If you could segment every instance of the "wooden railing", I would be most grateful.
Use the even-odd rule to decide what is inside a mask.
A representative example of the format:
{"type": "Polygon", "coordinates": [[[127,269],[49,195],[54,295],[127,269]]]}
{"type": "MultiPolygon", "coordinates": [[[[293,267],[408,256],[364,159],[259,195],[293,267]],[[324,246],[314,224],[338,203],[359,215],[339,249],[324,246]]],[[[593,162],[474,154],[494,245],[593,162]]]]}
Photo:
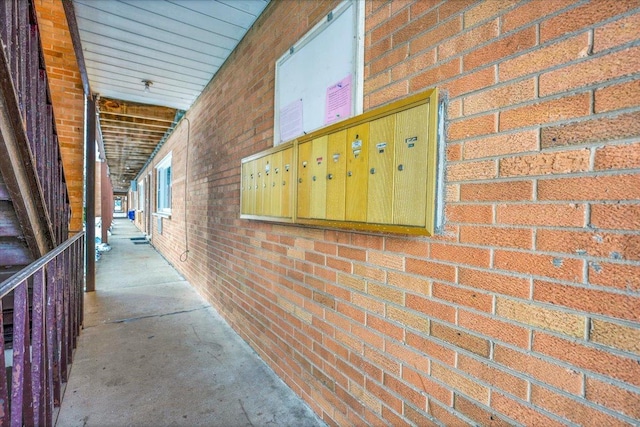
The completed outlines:
{"type": "Polygon", "coordinates": [[[0,314],[0,334],[4,339],[0,339],[0,426],[51,426],[53,422],[54,408],[59,406],[61,401],[62,385],[67,380],[73,353],[83,320],[84,258],[84,231],[74,236],[45,256],[30,265],[0,285],[0,313],[3,305],[13,305],[12,331],[5,331],[5,315],[0,314]],[[12,347],[12,353],[6,350],[12,347]]]}

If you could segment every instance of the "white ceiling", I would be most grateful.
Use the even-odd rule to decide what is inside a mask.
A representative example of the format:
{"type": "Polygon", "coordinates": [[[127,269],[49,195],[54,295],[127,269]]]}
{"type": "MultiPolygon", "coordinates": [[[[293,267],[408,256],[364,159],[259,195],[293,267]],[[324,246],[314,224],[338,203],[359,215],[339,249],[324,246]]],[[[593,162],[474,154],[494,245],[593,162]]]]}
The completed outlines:
{"type": "Polygon", "coordinates": [[[269,0],[73,0],[83,53],[91,90],[103,97],[187,110],[195,100],[267,5],[269,0]],[[148,93],[144,89],[144,79],[153,82],[148,93]]]}

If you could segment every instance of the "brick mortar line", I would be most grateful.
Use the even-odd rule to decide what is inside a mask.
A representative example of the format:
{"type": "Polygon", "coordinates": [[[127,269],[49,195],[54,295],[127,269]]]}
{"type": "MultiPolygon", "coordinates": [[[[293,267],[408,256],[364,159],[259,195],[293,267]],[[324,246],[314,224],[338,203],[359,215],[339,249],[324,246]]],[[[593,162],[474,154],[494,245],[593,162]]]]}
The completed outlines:
{"type": "MultiPolygon", "coordinates": [[[[463,115],[457,118],[449,120],[449,123],[457,123],[491,114],[500,113],[513,110],[519,108],[538,105],[545,102],[564,99],[570,96],[586,94],[591,94],[591,103],[593,103],[594,89],[601,89],[621,83],[627,83],[638,79],[626,77],[636,77],[636,75],[628,75],[624,78],[608,80],[609,85],[603,86],[599,83],[595,83],[587,86],[582,86],[578,89],[572,89],[568,91],[540,97],[536,97],[522,102],[467,115],[463,115]]],[[[489,135],[507,135],[513,133],[522,133],[526,131],[573,124],[590,120],[609,118],[613,119],[621,115],[633,113],[638,111],[638,106],[632,106],[624,108],[596,113],[595,113],[592,106],[590,112],[586,115],[521,127],[517,127],[500,131],[485,135],[479,135],[457,140],[448,140],[446,144],[485,139],[489,135]]]]}
{"type": "MultiPolygon", "coordinates": [[[[572,173],[563,173],[543,175],[527,175],[504,177],[499,176],[480,179],[476,179],[464,181],[447,181],[446,184],[489,184],[518,181],[547,180],[573,178],[585,178],[602,177],[624,175],[636,175],[640,172],[640,168],[630,168],[626,169],[606,170],[576,172],[572,173]]],[[[585,200],[573,199],[561,200],[551,199],[548,201],[565,201],[568,203],[600,202],[612,200],[610,199],[593,199],[585,200]]]]}
{"type": "MultiPolygon", "coordinates": [[[[503,136],[516,135],[538,130],[543,130],[548,128],[574,124],[581,122],[607,118],[614,119],[622,115],[626,115],[640,111],[639,106],[632,106],[616,110],[607,111],[598,113],[591,113],[588,115],[551,123],[542,123],[522,128],[515,128],[502,131],[498,131],[491,134],[474,136],[458,140],[446,141],[446,145],[453,145],[463,143],[481,141],[498,136],[503,136]]],[[[612,140],[591,142],[568,145],[560,145],[541,148],[531,151],[526,151],[503,154],[489,157],[508,156],[514,156],[521,153],[536,152],[551,152],[565,148],[590,146],[601,147],[604,142],[611,143],[611,145],[623,145],[621,141],[636,140],[638,136],[630,137],[612,140]]],[[[475,158],[473,159],[463,159],[466,160],[475,160],[483,158],[475,158]]],[[[637,80],[636,79],[623,82],[625,83],[637,80]]],[[[456,120],[464,120],[464,118],[453,119],[456,120]]],[[[459,160],[447,162],[459,162],[459,160]]]]}
{"type": "MultiPolygon", "coordinates": [[[[628,206],[633,206],[640,205],[640,200],[628,199],[630,200],[616,201],[605,200],[596,202],[584,201],[577,203],[572,203],[563,201],[549,200],[540,201],[516,200],[512,200],[478,201],[455,201],[447,202],[448,205],[459,207],[472,206],[520,205],[524,204],[538,206],[565,206],[573,204],[584,205],[589,206],[595,204],[600,205],[619,206],[617,205],[628,206]]],[[[467,224],[482,224],[486,225],[497,224],[495,223],[480,223],[470,222],[467,224]]],[[[538,226],[541,227],[554,227],[552,226],[538,226]]],[[[581,227],[577,227],[573,226],[573,228],[583,228],[581,227]]],[[[565,226],[556,226],[559,227],[565,228],[565,226]]],[[[589,220],[584,223],[588,224],[589,220]]],[[[588,229],[594,230],[592,227],[588,229]]],[[[532,225],[528,227],[535,227],[532,225]]],[[[585,218],[586,221],[589,218],[585,218]]]]}

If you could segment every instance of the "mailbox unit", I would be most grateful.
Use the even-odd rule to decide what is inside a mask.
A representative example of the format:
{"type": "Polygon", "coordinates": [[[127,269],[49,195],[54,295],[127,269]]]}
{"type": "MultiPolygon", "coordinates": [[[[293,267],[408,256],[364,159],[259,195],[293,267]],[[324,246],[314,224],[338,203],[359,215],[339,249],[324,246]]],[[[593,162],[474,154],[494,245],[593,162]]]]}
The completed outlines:
{"type": "Polygon", "coordinates": [[[415,234],[433,235],[435,209],[436,161],[437,91],[433,89],[321,129],[289,143],[242,160],[242,193],[241,218],[282,221],[323,227],[344,228],[415,234]]]}
{"type": "Polygon", "coordinates": [[[267,220],[283,222],[293,222],[293,217],[294,181],[295,183],[293,156],[293,143],[288,143],[246,158],[242,160],[241,185],[241,218],[267,220]]]}

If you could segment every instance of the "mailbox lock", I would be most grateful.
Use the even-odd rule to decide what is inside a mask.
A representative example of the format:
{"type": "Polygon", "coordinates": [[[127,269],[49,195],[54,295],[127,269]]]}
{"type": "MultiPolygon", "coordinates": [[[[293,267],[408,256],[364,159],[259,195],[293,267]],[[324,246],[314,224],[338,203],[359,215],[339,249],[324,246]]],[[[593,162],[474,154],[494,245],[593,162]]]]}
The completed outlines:
{"type": "Polygon", "coordinates": [[[398,165],[398,171],[403,171],[404,169],[404,168],[403,164],[399,164],[401,165],[398,165]]]}
{"type": "Polygon", "coordinates": [[[275,173],[278,174],[279,172],[279,168],[275,168],[275,173]]]}
{"type": "Polygon", "coordinates": [[[351,177],[352,175],[352,171],[348,171],[347,174],[348,177],[351,177]]]}
{"type": "Polygon", "coordinates": [[[333,178],[333,174],[328,174],[327,177],[328,180],[332,180],[333,178]]]}
{"type": "Polygon", "coordinates": [[[276,183],[274,181],[272,184],[272,187],[275,187],[276,183]]]}
{"type": "Polygon", "coordinates": [[[306,160],[305,162],[304,160],[302,163],[303,168],[306,168],[307,164],[306,160]]]}
{"type": "Polygon", "coordinates": [[[316,181],[317,177],[316,179],[316,176],[313,176],[312,179],[312,181],[316,181]]]}
{"type": "Polygon", "coordinates": [[[286,184],[286,183],[283,179],[282,184],[284,187],[286,184]]]}
{"type": "Polygon", "coordinates": [[[370,170],[370,174],[375,174],[376,171],[375,168],[371,168],[370,170]]]}
{"type": "Polygon", "coordinates": [[[298,183],[302,183],[303,181],[302,177],[301,179],[300,177],[298,180],[298,183]]]}

